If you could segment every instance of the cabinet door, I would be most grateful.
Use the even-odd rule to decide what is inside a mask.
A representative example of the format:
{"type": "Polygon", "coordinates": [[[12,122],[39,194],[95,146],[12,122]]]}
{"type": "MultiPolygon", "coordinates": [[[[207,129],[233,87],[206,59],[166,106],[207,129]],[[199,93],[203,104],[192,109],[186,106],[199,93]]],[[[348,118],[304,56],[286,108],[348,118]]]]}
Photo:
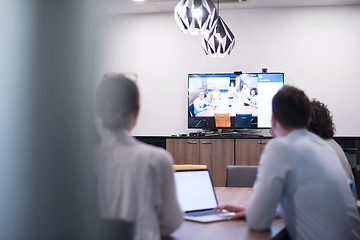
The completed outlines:
{"type": "Polygon", "coordinates": [[[259,163],[260,156],[266,144],[270,139],[236,139],[235,142],[235,165],[258,165],[259,163]]]}
{"type": "Polygon", "coordinates": [[[199,139],[166,139],[166,150],[173,156],[174,160],[174,164],[200,164],[199,161],[199,139]]]}
{"type": "Polygon", "coordinates": [[[234,165],[234,139],[200,139],[200,164],[204,164],[208,167],[213,183],[215,187],[224,187],[226,183],[226,165],[234,165]]]}

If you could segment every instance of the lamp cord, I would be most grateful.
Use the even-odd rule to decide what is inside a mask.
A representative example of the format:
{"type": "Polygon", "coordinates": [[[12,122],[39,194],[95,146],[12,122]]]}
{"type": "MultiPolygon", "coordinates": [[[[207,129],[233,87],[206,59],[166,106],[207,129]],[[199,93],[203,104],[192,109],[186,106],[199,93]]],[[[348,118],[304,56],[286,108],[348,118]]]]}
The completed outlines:
{"type": "Polygon", "coordinates": [[[218,5],[218,14],[220,17],[220,11],[219,4],[219,0],[217,1],[218,5]]]}

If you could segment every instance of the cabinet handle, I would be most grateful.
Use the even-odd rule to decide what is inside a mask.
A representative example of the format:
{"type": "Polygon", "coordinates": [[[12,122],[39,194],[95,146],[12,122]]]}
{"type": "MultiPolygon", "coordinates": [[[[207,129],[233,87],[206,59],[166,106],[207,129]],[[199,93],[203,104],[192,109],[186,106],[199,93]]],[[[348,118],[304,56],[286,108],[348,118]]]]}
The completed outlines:
{"type": "Polygon", "coordinates": [[[201,142],[201,144],[213,144],[213,142],[201,142]]]}
{"type": "Polygon", "coordinates": [[[258,144],[267,144],[267,142],[265,142],[259,141],[258,144]]]}
{"type": "Polygon", "coordinates": [[[191,141],[187,142],[187,144],[197,144],[199,142],[194,141],[191,141]]]}

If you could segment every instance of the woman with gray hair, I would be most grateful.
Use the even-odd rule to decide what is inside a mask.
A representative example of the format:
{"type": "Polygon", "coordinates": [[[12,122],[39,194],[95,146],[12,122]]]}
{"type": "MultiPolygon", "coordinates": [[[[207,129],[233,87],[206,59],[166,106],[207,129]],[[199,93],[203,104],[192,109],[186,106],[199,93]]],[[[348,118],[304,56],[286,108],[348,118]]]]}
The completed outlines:
{"type": "Polygon", "coordinates": [[[110,219],[121,219],[135,224],[135,239],[158,239],[171,233],[179,227],[183,220],[183,214],[177,201],[173,174],[172,157],[163,149],[148,145],[140,142],[129,134],[135,125],[139,112],[139,91],[135,82],[120,74],[112,74],[104,76],[97,89],[96,96],[95,111],[101,122],[97,127],[100,131],[101,142],[96,149],[96,160],[95,167],[98,180],[98,192],[101,218],[110,219]]]}

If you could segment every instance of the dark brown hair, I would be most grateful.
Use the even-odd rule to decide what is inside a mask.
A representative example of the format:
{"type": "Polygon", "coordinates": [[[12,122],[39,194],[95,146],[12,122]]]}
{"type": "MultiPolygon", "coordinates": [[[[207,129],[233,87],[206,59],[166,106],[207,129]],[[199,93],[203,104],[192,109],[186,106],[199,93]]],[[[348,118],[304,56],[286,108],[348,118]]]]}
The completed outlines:
{"type": "Polygon", "coordinates": [[[308,130],[318,135],[322,138],[325,139],[329,139],[333,137],[335,130],[334,124],[332,118],[332,116],[326,105],[314,99],[310,102],[310,121],[308,126],[308,130]]]}
{"type": "Polygon", "coordinates": [[[279,123],[285,128],[302,128],[306,127],[309,119],[310,111],[310,106],[309,99],[303,91],[296,88],[292,86],[283,86],[274,97],[272,103],[273,112],[274,116],[278,119],[279,123]]]}
{"type": "Polygon", "coordinates": [[[255,91],[255,95],[258,95],[257,88],[253,88],[250,90],[250,94],[252,90],[253,91],[254,90],[255,91]]]}
{"type": "Polygon", "coordinates": [[[106,74],[103,78],[98,87],[96,93],[96,98],[95,109],[98,116],[102,119],[103,125],[107,129],[115,131],[121,128],[127,127],[127,125],[129,122],[129,117],[133,112],[139,108],[139,91],[137,86],[134,81],[133,81],[121,74],[106,74]]]}

